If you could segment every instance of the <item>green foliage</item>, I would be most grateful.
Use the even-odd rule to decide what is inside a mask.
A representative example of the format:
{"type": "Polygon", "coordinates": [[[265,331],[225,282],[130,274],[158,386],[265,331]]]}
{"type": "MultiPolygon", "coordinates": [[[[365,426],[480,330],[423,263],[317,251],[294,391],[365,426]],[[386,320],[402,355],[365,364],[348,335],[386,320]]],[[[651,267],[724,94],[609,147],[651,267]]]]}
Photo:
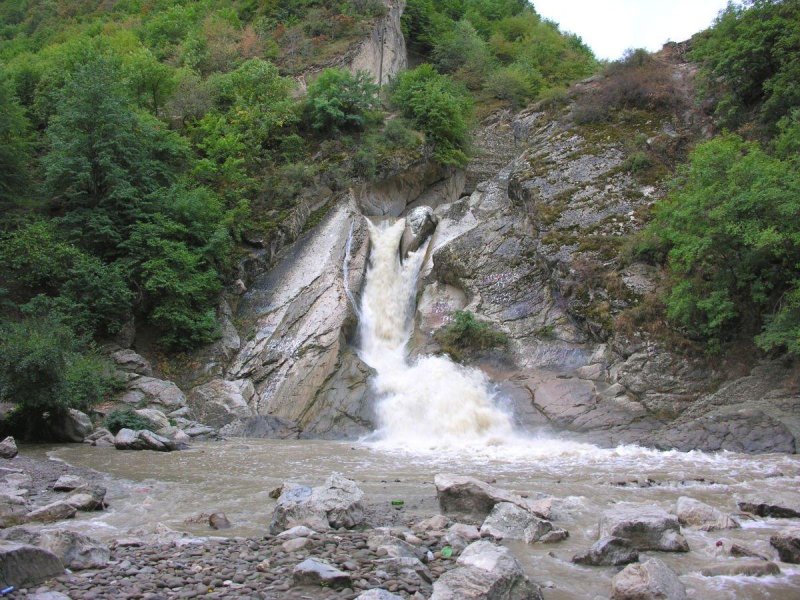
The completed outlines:
{"type": "Polygon", "coordinates": [[[455,311],[452,322],[438,330],[435,334],[435,339],[441,346],[443,351],[449,354],[456,360],[462,360],[466,355],[476,352],[506,345],[509,340],[504,333],[495,330],[487,323],[478,321],[470,311],[455,311]]]}
{"type": "Polygon", "coordinates": [[[155,426],[150,420],[136,413],[134,409],[130,408],[123,408],[111,411],[104,419],[103,424],[105,428],[115,435],[122,429],[127,428],[135,431],[142,430],[153,430],[155,426]]]}
{"type": "Polygon", "coordinates": [[[313,129],[320,132],[329,133],[345,130],[363,129],[373,112],[378,109],[377,85],[371,81],[371,76],[365,72],[360,72],[354,75],[341,69],[327,69],[309,86],[305,107],[305,112],[309,123],[313,129]]]}
{"type": "Polygon", "coordinates": [[[5,204],[12,203],[23,190],[28,178],[27,170],[30,159],[30,141],[29,126],[23,110],[14,96],[4,73],[0,69],[0,208],[5,204]]]}
{"type": "Polygon", "coordinates": [[[421,130],[425,133],[427,142],[433,145],[435,158],[443,164],[461,166],[468,162],[468,135],[472,110],[472,101],[469,95],[448,77],[437,73],[431,65],[425,64],[415,69],[401,73],[396,80],[391,97],[392,103],[421,130]]]}
{"type": "Polygon", "coordinates": [[[754,112],[771,132],[779,120],[800,104],[800,4],[795,0],[755,0],[743,5],[731,3],[720,15],[714,26],[695,41],[691,57],[702,62],[709,95],[717,100],[717,113],[728,127],[740,126],[754,112]]]}
{"type": "MultiPolygon", "coordinates": [[[[668,250],[668,263],[675,282],[666,299],[668,317],[691,334],[715,349],[738,332],[753,335],[763,330],[756,340],[765,349],[785,348],[797,353],[800,324],[798,293],[800,286],[800,173],[796,154],[785,158],[769,155],[757,145],[727,134],[698,146],[692,154],[689,165],[683,170],[669,199],[658,206],[655,219],[649,229],[649,235],[661,240],[668,250]]],[[[785,124],[777,146],[797,144],[797,127],[785,124]]]]}

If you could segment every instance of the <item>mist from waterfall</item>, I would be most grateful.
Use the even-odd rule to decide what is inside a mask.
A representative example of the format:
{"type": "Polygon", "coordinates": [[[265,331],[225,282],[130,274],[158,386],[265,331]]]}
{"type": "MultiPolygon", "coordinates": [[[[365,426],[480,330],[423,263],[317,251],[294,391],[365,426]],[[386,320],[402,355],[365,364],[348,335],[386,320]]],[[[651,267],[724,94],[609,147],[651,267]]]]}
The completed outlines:
{"type": "Polygon", "coordinates": [[[510,417],[494,405],[488,379],[481,371],[460,366],[445,356],[422,356],[409,361],[406,346],[412,331],[417,280],[426,255],[426,244],[400,262],[399,248],[406,221],[401,219],[394,223],[369,224],[371,247],[370,261],[361,302],[360,321],[360,353],[362,360],[377,371],[372,382],[380,397],[377,407],[378,426],[377,439],[383,443],[416,449],[458,445],[488,445],[499,444],[514,436],[510,417]]]}

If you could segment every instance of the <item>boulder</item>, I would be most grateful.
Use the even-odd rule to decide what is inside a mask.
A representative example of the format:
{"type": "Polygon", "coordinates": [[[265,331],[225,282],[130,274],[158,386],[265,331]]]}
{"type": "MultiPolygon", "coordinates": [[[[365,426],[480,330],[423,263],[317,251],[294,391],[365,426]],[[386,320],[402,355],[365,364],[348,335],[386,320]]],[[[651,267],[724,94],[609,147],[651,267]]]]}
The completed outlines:
{"type": "Polygon", "coordinates": [[[350,575],[324,562],[312,558],[308,558],[294,567],[292,573],[294,585],[299,586],[322,586],[335,589],[342,589],[351,586],[352,583],[350,575]]]}
{"type": "Polygon", "coordinates": [[[73,490],[86,484],[84,479],[75,475],[66,474],[59,477],[52,487],[54,491],[68,492],[73,490]]]}
{"type": "Polygon", "coordinates": [[[680,525],[677,518],[656,506],[636,506],[632,507],[619,507],[606,512],[601,519],[600,526],[600,537],[612,536],[628,539],[633,547],[640,551],[649,550],[681,552],[689,552],[689,547],[680,530],[680,525]]]}
{"type": "Polygon", "coordinates": [[[436,487],[439,506],[444,513],[456,513],[466,515],[474,518],[483,519],[488,516],[494,506],[502,501],[513,504],[527,510],[532,510],[532,503],[516,494],[497,488],[472,477],[448,474],[436,474],[434,482],[436,487]]]}
{"type": "Polygon", "coordinates": [[[508,549],[484,540],[475,542],[466,548],[457,561],[458,567],[443,574],[434,584],[430,600],[543,600],[540,588],[526,577],[521,566],[508,549]]]}
{"type": "Polygon", "coordinates": [[[98,428],[84,440],[84,443],[88,443],[93,446],[100,447],[113,447],[115,439],[114,435],[104,428],[98,428]]]}
{"type": "Polygon", "coordinates": [[[593,566],[619,566],[628,564],[639,560],[639,555],[637,550],[633,548],[630,541],[624,538],[612,537],[604,537],[593,544],[588,551],[574,556],[572,562],[579,564],[593,566]]]}
{"type": "Polygon", "coordinates": [[[232,526],[226,515],[223,513],[216,512],[218,513],[212,513],[209,517],[209,526],[213,529],[218,530],[231,528],[232,526]]]}
{"type": "Polygon", "coordinates": [[[770,537],[770,544],[777,550],[781,561],[793,564],[800,564],[800,528],[791,528],[780,532],[770,537]]]}
{"type": "Polygon", "coordinates": [[[709,505],[689,497],[680,497],[677,502],[676,512],[679,522],[683,525],[694,526],[704,531],[711,531],[740,528],[741,526],[736,519],[728,515],[709,505]]]}
{"type": "Polygon", "coordinates": [[[105,498],[106,492],[106,488],[98,484],[85,484],[74,489],[67,497],[64,501],[81,511],[88,511],[101,510],[106,507],[105,498]]]}
{"type": "Polygon", "coordinates": [[[333,473],[322,486],[312,488],[305,486],[286,486],[275,507],[270,527],[270,532],[276,534],[298,525],[304,525],[316,530],[337,529],[341,527],[352,528],[364,522],[363,493],[354,482],[337,473],[333,473]]]}
{"type": "Polygon", "coordinates": [[[139,438],[136,431],[126,428],[122,428],[116,434],[114,442],[115,447],[120,450],[140,450],[144,448],[144,443],[139,438]]]}
{"type": "Polygon", "coordinates": [[[12,436],[8,436],[0,442],[0,458],[8,459],[12,459],[18,454],[18,450],[14,439],[12,436]]]}
{"type": "Polygon", "coordinates": [[[252,382],[248,379],[231,380],[215,379],[194,388],[188,393],[188,403],[199,420],[216,428],[220,428],[234,421],[254,416],[254,412],[251,407],[251,403],[257,395],[252,382]]]}
{"type": "Polygon", "coordinates": [[[418,206],[410,211],[406,217],[406,225],[400,243],[399,251],[401,260],[405,260],[409,253],[418,250],[434,232],[438,223],[438,219],[434,214],[432,209],[427,206],[418,206]]]}
{"type": "Polygon", "coordinates": [[[105,567],[110,558],[110,550],[106,545],[92,538],[73,531],[57,529],[37,530],[24,527],[16,527],[2,532],[3,539],[28,544],[42,548],[56,555],[65,567],[75,570],[105,567]]]}
{"type": "Polygon", "coordinates": [[[173,410],[186,405],[186,398],[182,391],[172,382],[145,376],[141,376],[134,379],[128,383],[128,390],[120,399],[127,404],[138,405],[143,402],[149,405],[158,405],[173,410]]]}
{"type": "Polygon", "coordinates": [[[138,409],[133,412],[148,420],[152,425],[155,430],[171,426],[170,425],[169,418],[161,410],[147,408],[143,409],[138,409]]]}
{"type": "Polygon", "coordinates": [[[145,376],[153,376],[152,368],[149,361],[131,349],[123,349],[111,354],[111,358],[119,369],[128,372],[134,373],[145,376]]]}
{"type": "Polygon", "coordinates": [[[180,449],[186,447],[185,444],[167,438],[156,434],[148,430],[135,431],[127,428],[122,428],[115,437],[114,442],[115,447],[120,450],[148,450],[161,451],[165,452],[180,449]]]}
{"type": "Polygon", "coordinates": [[[747,498],[737,503],[738,508],[743,512],[754,514],[761,517],[784,518],[800,518],[800,495],[796,494],[788,494],[783,497],[772,497],[768,499],[758,497],[752,498],[747,498]]]}
{"type": "Polygon", "coordinates": [[[674,572],[661,561],[653,557],[642,563],[631,564],[626,567],[612,579],[612,591],[611,600],[686,600],[687,596],[685,587],[674,572]]]}
{"type": "Polygon", "coordinates": [[[0,580],[7,585],[11,586],[20,587],[35,585],[47,579],[61,575],[64,571],[64,566],[55,554],[45,549],[30,545],[11,541],[0,541],[0,580]]]}
{"type": "Polygon", "coordinates": [[[75,409],[68,409],[66,412],[51,420],[50,425],[51,433],[54,438],[59,441],[80,443],[93,432],[93,426],[91,420],[87,414],[75,409]]]}
{"type": "Polygon", "coordinates": [[[498,539],[511,539],[524,540],[528,543],[539,541],[557,541],[566,537],[564,530],[556,529],[549,521],[540,518],[529,511],[507,502],[496,504],[481,526],[480,534],[498,539]]]}
{"type": "Polygon", "coordinates": [[[37,522],[48,523],[71,518],[75,516],[77,509],[66,501],[57,501],[36,509],[28,513],[25,517],[25,522],[37,522]]]}
{"type": "Polygon", "coordinates": [[[28,505],[25,499],[15,494],[0,494],[0,528],[10,527],[24,522],[25,518],[29,511],[28,505]]]}
{"type": "Polygon", "coordinates": [[[781,574],[780,568],[774,562],[757,560],[755,561],[738,561],[728,562],[704,569],[700,572],[704,576],[710,577],[717,576],[743,576],[758,577],[781,574]]]}

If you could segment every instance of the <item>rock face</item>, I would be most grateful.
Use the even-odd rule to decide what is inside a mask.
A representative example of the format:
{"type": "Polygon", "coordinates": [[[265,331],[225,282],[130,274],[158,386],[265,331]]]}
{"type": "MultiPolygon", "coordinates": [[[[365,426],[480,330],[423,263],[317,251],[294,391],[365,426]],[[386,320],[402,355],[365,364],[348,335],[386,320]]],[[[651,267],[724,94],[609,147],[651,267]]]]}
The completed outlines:
{"type": "Polygon", "coordinates": [[[371,74],[374,81],[380,85],[386,84],[400,72],[406,68],[408,62],[405,41],[402,31],[400,19],[405,8],[405,0],[383,0],[387,8],[387,13],[382,19],[378,20],[370,36],[361,43],[352,59],[348,59],[351,72],[365,71],[371,74]]]}
{"type": "Polygon", "coordinates": [[[12,459],[18,454],[18,450],[14,439],[12,436],[8,436],[0,442],[0,458],[8,459],[12,459]]]}
{"type": "Polygon", "coordinates": [[[641,551],[652,550],[674,552],[687,552],[689,548],[688,544],[680,531],[680,525],[677,518],[656,506],[648,507],[638,506],[612,509],[604,514],[600,522],[601,537],[611,536],[628,539],[633,547],[641,551]]]}
{"type": "Polygon", "coordinates": [[[436,487],[438,504],[444,513],[457,513],[483,519],[487,517],[497,503],[508,503],[529,510],[533,509],[531,503],[526,499],[471,477],[448,474],[436,474],[434,482],[436,487]]]}
{"type": "Polygon", "coordinates": [[[0,578],[5,584],[17,587],[37,584],[51,577],[61,575],[64,569],[63,565],[56,555],[49,551],[38,547],[11,541],[1,541],[0,546],[0,578]]]}
{"type": "Polygon", "coordinates": [[[271,533],[276,534],[299,525],[304,525],[312,529],[323,530],[330,528],[352,528],[364,522],[363,493],[353,481],[334,472],[322,486],[312,488],[304,486],[285,486],[274,510],[270,528],[271,533]]]}
{"type": "Polygon", "coordinates": [[[680,581],[675,573],[660,560],[652,558],[642,563],[628,565],[612,579],[612,600],[685,600],[687,596],[685,587],[680,581]]]}
{"type": "Polygon", "coordinates": [[[619,566],[639,561],[639,555],[637,550],[632,547],[631,543],[628,539],[608,536],[610,537],[604,537],[594,543],[588,551],[574,556],[572,561],[578,564],[594,566],[619,566]]]}
{"type": "Polygon", "coordinates": [[[781,561],[793,564],[800,564],[800,528],[790,528],[770,537],[770,543],[778,552],[781,561]]]}
{"type": "Polygon", "coordinates": [[[430,600],[542,600],[541,590],[525,576],[521,566],[507,548],[493,544],[487,541],[477,541],[466,548],[457,561],[459,567],[444,574],[435,582],[430,600]]]}
{"type": "Polygon", "coordinates": [[[366,261],[367,245],[366,224],[351,202],[344,200],[333,207],[320,225],[296,242],[274,269],[255,280],[240,301],[238,319],[249,324],[253,332],[226,371],[225,380],[251,383],[256,393],[247,403],[254,416],[268,415],[287,420],[310,435],[323,436],[328,434],[357,436],[372,429],[370,398],[366,381],[368,371],[355,364],[347,340],[355,325],[354,307],[347,295],[360,289],[366,261]]]}

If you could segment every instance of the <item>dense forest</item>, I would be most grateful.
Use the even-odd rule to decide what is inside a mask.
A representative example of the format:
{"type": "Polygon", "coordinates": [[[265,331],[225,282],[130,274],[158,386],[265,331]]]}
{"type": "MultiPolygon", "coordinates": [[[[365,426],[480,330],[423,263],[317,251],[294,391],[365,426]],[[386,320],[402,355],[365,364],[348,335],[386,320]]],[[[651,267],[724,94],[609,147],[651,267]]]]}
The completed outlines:
{"type": "MultiPolygon", "coordinates": [[[[408,0],[402,25],[413,66],[381,89],[368,75],[329,67],[334,59],[369,32],[387,8],[378,0],[220,0],[102,0],[6,0],[0,10],[0,400],[18,405],[16,419],[69,406],[86,407],[114,392],[118,385],[99,348],[132,328],[150,333],[167,352],[189,351],[218,337],[217,298],[234,279],[243,236],[275,234],[305,188],[322,184],[335,191],[377,177],[395,164],[424,157],[459,168],[470,159],[470,131],[477,119],[497,109],[567,97],[569,85],[600,71],[643,66],[646,53],[630,53],[622,63],[601,66],[577,35],[563,33],[524,0],[408,0]]],[[[721,135],[698,146],[678,171],[669,198],[656,208],[652,225],[634,241],[636,256],[668,268],[671,285],[661,301],[672,326],[717,352],[740,339],[754,340],[766,352],[800,351],[800,33],[799,0],[757,0],[744,7],[729,5],[712,28],[693,39],[691,57],[702,67],[703,101],[714,113],[721,135]]]]}

